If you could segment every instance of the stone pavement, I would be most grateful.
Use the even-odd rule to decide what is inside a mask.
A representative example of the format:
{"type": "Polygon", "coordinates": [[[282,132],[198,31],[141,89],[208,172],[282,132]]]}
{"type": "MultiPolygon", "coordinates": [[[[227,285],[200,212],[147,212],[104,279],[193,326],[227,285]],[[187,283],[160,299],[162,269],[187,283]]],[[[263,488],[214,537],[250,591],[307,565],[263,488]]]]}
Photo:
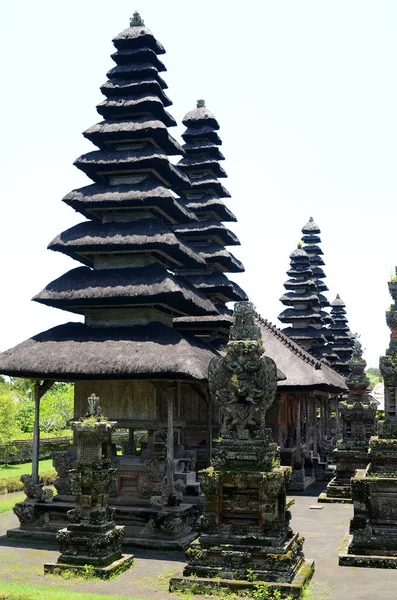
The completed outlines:
{"type": "MultiPolygon", "coordinates": [[[[310,600],[397,600],[397,570],[365,569],[338,566],[337,556],[339,547],[347,530],[352,511],[352,505],[326,504],[317,504],[317,496],[324,488],[324,484],[317,484],[310,489],[290,496],[295,498],[296,502],[292,509],[292,528],[306,538],[304,548],[306,556],[316,560],[316,571],[314,575],[310,600]],[[311,505],[321,507],[320,509],[310,509],[311,505]]],[[[0,582],[5,581],[55,586],[59,589],[63,588],[71,591],[112,594],[144,600],[181,600],[181,596],[168,593],[168,581],[171,576],[182,571],[185,555],[181,552],[153,552],[138,549],[134,551],[136,558],[134,567],[111,582],[92,580],[65,580],[43,573],[43,562],[55,561],[58,555],[57,545],[41,544],[27,547],[18,540],[9,540],[5,535],[6,529],[17,526],[17,520],[13,513],[2,513],[0,517],[0,582]]],[[[195,598],[189,595],[189,600],[203,600],[203,596],[195,598]]]]}

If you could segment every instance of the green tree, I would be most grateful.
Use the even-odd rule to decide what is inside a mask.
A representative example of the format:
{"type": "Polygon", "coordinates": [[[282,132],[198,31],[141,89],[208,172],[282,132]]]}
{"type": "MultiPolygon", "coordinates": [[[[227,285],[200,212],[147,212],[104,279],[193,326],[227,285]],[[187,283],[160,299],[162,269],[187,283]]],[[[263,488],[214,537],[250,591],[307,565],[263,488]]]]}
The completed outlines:
{"type": "Polygon", "coordinates": [[[55,383],[51,389],[44,395],[41,401],[40,414],[40,429],[47,432],[56,431],[63,429],[67,426],[65,422],[73,417],[73,401],[74,397],[73,384],[61,383],[55,383]]]}
{"type": "Polygon", "coordinates": [[[7,466],[9,457],[17,451],[11,442],[18,437],[18,433],[20,433],[16,420],[16,415],[17,409],[15,400],[8,384],[4,382],[0,382],[0,443],[2,458],[7,466]]]}
{"type": "Polygon", "coordinates": [[[366,374],[370,381],[370,385],[372,389],[374,388],[376,384],[383,381],[379,368],[378,368],[371,367],[366,370],[366,374]]]}

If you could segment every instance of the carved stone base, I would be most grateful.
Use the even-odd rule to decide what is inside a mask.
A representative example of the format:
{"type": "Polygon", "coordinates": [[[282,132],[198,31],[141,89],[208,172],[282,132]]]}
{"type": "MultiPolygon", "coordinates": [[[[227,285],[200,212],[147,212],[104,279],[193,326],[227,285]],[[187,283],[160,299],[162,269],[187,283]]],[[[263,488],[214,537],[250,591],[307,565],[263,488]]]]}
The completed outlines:
{"type": "Polygon", "coordinates": [[[190,590],[194,590],[194,594],[212,594],[218,589],[226,589],[233,592],[246,591],[254,592],[262,585],[266,586],[266,590],[271,593],[275,591],[279,592],[281,598],[301,598],[304,589],[308,584],[313,576],[315,564],[313,560],[307,559],[303,559],[298,568],[292,581],[288,583],[257,580],[252,582],[246,580],[230,579],[208,578],[193,576],[189,577],[187,576],[173,577],[170,581],[169,592],[178,591],[186,592],[190,590]]]}
{"type": "Polygon", "coordinates": [[[349,504],[353,503],[351,498],[341,497],[335,497],[329,496],[328,497],[327,492],[324,492],[319,495],[317,502],[322,503],[336,503],[349,504]]]}
{"type": "MultiPolygon", "coordinates": [[[[103,579],[107,579],[116,575],[119,575],[133,566],[134,555],[130,554],[126,554],[104,567],[90,566],[90,573],[99,578],[103,579]]],[[[44,573],[57,574],[61,574],[66,571],[70,572],[70,571],[77,575],[87,575],[87,565],[75,565],[59,562],[56,563],[46,563],[44,566],[44,573]]]]}
{"type": "MultiPolygon", "coordinates": [[[[197,530],[192,531],[193,526],[200,511],[190,504],[182,504],[178,507],[173,507],[166,509],[160,509],[143,503],[139,505],[127,506],[118,505],[114,507],[116,512],[115,519],[116,524],[124,526],[125,532],[123,543],[123,547],[161,548],[169,550],[185,550],[198,535],[197,530]],[[168,510],[168,515],[164,514],[168,510]]],[[[57,531],[68,526],[67,512],[74,507],[72,503],[57,502],[53,501],[35,503],[19,509],[17,514],[20,519],[20,527],[8,530],[7,535],[12,538],[56,541],[57,531]]]]}
{"type": "Polygon", "coordinates": [[[280,540],[268,538],[259,534],[251,536],[235,536],[207,535],[203,534],[198,541],[194,542],[187,551],[187,557],[188,563],[183,572],[184,576],[195,576],[207,578],[221,578],[229,580],[247,580],[249,574],[255,577],[257,581],[292,583],[304,559],[302,553],[303,539],[296,534],[280,544],[280,540]]]}
{"type": "Polygon", "coordinates": [[[355,554],[349,553],[349,549],[353,536],[349,534],[344,538],[339,554],[339,566],[361,567],[370,568],[378,568],[397,569],[397,556],[377,555],[355,554]]]}

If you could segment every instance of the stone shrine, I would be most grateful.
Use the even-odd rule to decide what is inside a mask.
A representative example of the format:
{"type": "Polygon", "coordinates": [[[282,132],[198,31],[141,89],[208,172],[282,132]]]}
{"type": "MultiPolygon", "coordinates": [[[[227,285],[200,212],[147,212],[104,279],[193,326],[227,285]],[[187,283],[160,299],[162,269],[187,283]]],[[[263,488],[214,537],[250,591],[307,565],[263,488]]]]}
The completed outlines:
{"type": "Polygon", "coordinates": [[[356,339],[352,357],[348,363],[350,374],[346,381],[349,388],[349,396],[343,401],[339,403],[339,412],[343,429],[343,438],[337,442],[337,446],[332,455],[336,464],[336,475],[327,486],[327,490],[319,496],[318,502],[351,502],[351,488],[350,481],[357,469],[365,469],[369,461],[368,450],[369,440],[375,433],[376,402],[367,393],[369,381],[365,373],[366,362],[362,355],[362,344],[356,339]]]}
{"type": "Polygon", "coordinates": [[[114,521],[115,510],[108,506],[109,493],[115,480],[116,470],[111,467],[112,445],[111,439],[112,423],[101,415],[99,398],[93,394],[88,398],[89,408],[87,415],[70,424],[75,434],[77,449],[77,459],[76,468],[71,470],[71,491],[76,497],[75,508],[67,512],[69,525],[57,533],[61,554],[56,563],[44,565],[44,572],[49,573],[56,573],[66,570],[84,573],[87,565],[91,566],[96,576],[106,578],[125,571],[132,565],[133,555],[122,555],[121,546],[125,527],[116,525],[114,521]]]}
{"type": "Polygon", "coordinates": [[[210,363],[209,372],[210,393],[223,414],[222,436],[214,450],[213,466],[199,472],[199,476],[206,499],[206,508],[202,524],[202,535],[187,551],[187,564],[181,577],[171,578],[170,589],[188,589],[194,584],[202,585],[202,592],[208,584],[234,589],[255,589],[256,585],[264,582],[285,595],[300,597],[302,588],[311,578],[315,563],[304,559],[302,548],[304,540],[292,531],[289,524],[290,514],[286,507],[286,490],[291,474],[290,467],[280,467],[277,448],[265,423],[265,413],[274,400],[277,386],[277,369],[273,360],[265,356],[259,327],[255,322],[255,313],[252,303],[240,302],[235,304],[235,323],[231,329],[224,357],[217,357],[210,363]]]}
{"type": "Polygon", "coordinates": [[[385,384],[385,421],[379,423],[379,436],[370,438],[369,449],[370,462],[366,470],[357,470],[355,477],[351,480],[354,515],[350,523],[350,535],[346,536],[342,550],[339,555],[339,564],[343,566],[352,566],[386,568],[397,568],[397,415],[396,398],[397,376],[397,278],[393,277],[389,284],[389,290],[394,301],[386,315],[386,321],[391,330],[391,340],[386,355],[380,357],[380,368],[385,384]]]}

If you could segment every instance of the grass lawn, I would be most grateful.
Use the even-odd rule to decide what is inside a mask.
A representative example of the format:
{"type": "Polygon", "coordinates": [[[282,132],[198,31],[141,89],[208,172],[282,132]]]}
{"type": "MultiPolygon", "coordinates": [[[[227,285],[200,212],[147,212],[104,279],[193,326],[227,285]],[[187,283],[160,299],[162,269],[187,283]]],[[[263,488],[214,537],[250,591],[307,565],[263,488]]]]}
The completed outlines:
{"type": "MultiPolygon", "coordinates": [[[[3,502],[2,496],[0,496],[0,514],[6,512],[10,511],[14,507],[17,502],[22,502],[25,498],[25,494],[22,492],[20,496],[16,496],[11,499],[7,500],[6,498],[3,502]]],[[[0,593],[1,591],[1,583],[0,585],[0,593]]],[[[1,596],[0,595],[0,600],[1,600],[1,596]]]]}
{"type": "MultiPolygon", "coordinates": [[[[11,465],[0,465],[0,478],[9,477],[19,476],[26,473],[31,474],[32,467],[32,463],[30,462],[28,463],[19,464],[11,465]]],[[[49,471],[53,469],[52,462],[52,458],[48,459],[39,461],[39,472],[49,471]]]]}
{"type": "MultiPolygon", "coordinates": [[[[34,586],[22,584],[0,582],[0,600],[106,600],[126,600],[125,597],[101,594],[69,592],[64,590],[57,590],[51,587],[45,586],[34,586]]],[[[131,598],[128,600],[141,600],[138,598],[131,598]]]]}

